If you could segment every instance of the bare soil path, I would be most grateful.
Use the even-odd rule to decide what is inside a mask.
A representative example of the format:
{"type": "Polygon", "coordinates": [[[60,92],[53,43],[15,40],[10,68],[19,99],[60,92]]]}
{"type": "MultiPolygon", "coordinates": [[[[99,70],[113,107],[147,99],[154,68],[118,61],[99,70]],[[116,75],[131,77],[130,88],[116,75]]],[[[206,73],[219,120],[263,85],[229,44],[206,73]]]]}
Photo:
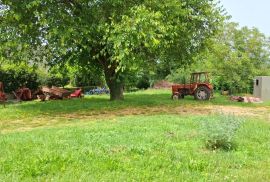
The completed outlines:
{"type": "Polygon", "coordinates": [[[247,117],[251,117],[265,121],[270,123],[270,107],[258,107],[252,108],[246,107],[230,106],[213,105],[209,106],[187,106],[173,107],[169,106],[149,107],[132,107],[119,110],[106,110],[98,111],[80,112],[68,114],[62,114],[54,116],[43,116],[31,118],[23,118],[11,121],[0,121],[0,133],[7,133],[19,131],[28,131],[37,128],[50,127],[69,126],[81,124],[86,124],[90,122],[94,122],[104,119],[114,121],[118,117],[140,115],[149,115],[170,114],[174,114],[182,116],[197,115],[208,115],[217,113],[232,114],[247,117]]]}

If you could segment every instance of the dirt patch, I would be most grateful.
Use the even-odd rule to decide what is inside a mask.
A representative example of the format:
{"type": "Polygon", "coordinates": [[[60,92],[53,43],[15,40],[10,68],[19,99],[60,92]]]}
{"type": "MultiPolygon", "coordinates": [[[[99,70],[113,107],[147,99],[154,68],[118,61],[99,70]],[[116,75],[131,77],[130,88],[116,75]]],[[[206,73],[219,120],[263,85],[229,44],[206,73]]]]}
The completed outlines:
{"type": "Polygon", "coordinates": [[[79,112],[66,114],[62,114],[55,116],[43,116],[36,118],[29,118],[17,120],[6,122],[0,122],[1,133],[8,133],[18,131],[27,131],[31,130],[35,128],[54,127],[65,126],[71,126],[79,123],[82,124],[86,124],[90,122],[93,122],[104,119],[113,121],[118,117],[137,115],[153,115],[164,114],[191,115],[207,115],[215,113],[219,113],[232,114],[240,116],[253,117],[263,119],[270,122],[270,109],[262,107],[256,108],[248,108],[233,106],[215,106],[190,106],[170,107],[166,106],[152,107],[148,107],[140,108],[142,107],[132,108],[128,108],[117,110],[90,111],[88,112],[79,112]]]}
{"type": "Polygon", "coordinates": [[[241,116],[254,117],[261,117],[269,114],[270,110],[269,108],[262,107],[258,108],[247,108],[232,106],[217,106],[213,107],[212,105],[213,109],[212,107],[213,112],[220,112],[228,114],[232,114],[241,116]]]}
{"type": "Polygon", "coordinates": [[[209,107],[210,108],[205,107],[201,108],[202,107],[177,107],[173,108],[164,106],[159,106],[161,107],[155,107],[135,108],[127,108],[119,110],[111,111],[101,111],[78,113],[67,114],[63,114],[57,117],[57,118],[68,119],[83,119],[81,120],[90,119],[108,119],[121,116],[140,115],[146,115],[167,114],[182,114],[191,115],[189,114],[203,115],[212,113],[212,109],[209,107]]]}

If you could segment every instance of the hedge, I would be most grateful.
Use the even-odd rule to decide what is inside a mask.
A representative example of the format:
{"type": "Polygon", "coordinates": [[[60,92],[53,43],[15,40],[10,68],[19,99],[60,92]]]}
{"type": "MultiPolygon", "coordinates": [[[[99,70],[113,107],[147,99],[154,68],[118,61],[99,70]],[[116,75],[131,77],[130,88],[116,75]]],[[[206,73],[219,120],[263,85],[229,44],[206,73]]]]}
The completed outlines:
{"type": "Polygon", "coordinates": [[[13,91],[17,90],[19,87],[24,86],[28,87],[29,89],[34,90],[38,88],[40,84],[38,80],[38,75],[34,70],[24,66],[20,66],[16,67],[9,67],[4,69],[0,69],[0,81],[4,83],[4,86],[5,92],[10,93],[13,91]]]}

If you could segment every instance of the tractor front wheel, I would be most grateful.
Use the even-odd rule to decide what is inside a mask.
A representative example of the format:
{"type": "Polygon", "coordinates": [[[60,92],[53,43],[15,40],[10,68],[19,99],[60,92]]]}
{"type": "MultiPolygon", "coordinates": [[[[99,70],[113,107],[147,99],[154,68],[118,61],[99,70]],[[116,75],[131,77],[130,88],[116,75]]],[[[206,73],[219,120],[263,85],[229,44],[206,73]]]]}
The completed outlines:
{"type": "Polygon", "coordinates": [[[196,100],[209,100],[211,96],[211,92],[210,89],[206,88],[208,87],[202,86],[200,87],[198,87],[195,91],[194,96],[196,100]]]}
{"type": "Polygon", "coordinates": [[[177,94],[173,94],[175,95],[172,95],[171,99],[172,97],[172,100],[178,100],[179,98],[177,94]]]}
{"type": "Polygon", "coordinates": [[[172,100],[175,100],[184,99],[184,94],[176,94],[172,95],[172,100]]]}

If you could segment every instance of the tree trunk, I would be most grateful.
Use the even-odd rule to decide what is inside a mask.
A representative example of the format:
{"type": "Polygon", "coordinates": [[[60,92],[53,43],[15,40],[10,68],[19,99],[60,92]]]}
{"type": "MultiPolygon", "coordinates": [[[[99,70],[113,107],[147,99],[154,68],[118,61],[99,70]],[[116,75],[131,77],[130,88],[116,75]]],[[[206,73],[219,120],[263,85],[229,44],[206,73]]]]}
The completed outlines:
{"type": "Polygon", "coordinates": [[[110,83],[107,82],[108,85],[110,90],[110,100],[122,100],[124,99],[123,90],[123,83],[119,82],[120,81],[114,78],[110,80],[110,83]]]}
{"type": "Polygon", "coordinates": [[[104,70],[106,82],[109,88],[110,92],[110,100],[123,100],[124,98],[123,91],[124,93],[124,85],[123,80],[117,72],[116,74],[116,65],[104,65],[104,70]]]}

